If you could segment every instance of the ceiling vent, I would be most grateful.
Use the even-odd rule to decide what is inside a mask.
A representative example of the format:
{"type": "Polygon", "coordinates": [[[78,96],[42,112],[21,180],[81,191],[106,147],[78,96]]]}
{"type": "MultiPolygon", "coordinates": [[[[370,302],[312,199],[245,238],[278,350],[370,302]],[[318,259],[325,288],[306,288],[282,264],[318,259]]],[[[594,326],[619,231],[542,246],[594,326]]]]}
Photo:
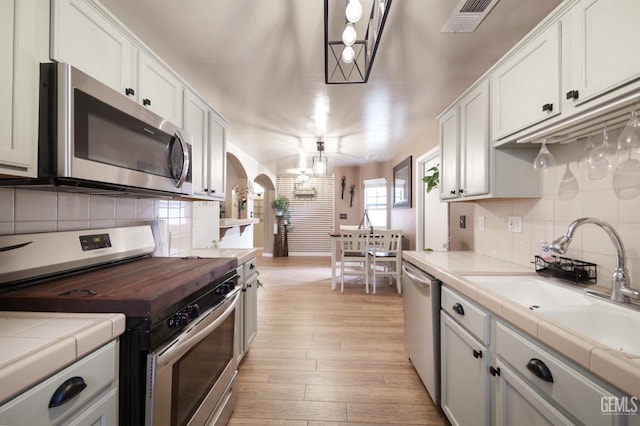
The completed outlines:
{"type": "Polygon", "coordinates": [[[441,32],[473,32],[483,20],[499,0],[462,0],[457,6],[448,21],[443,28],[441,32]]]}

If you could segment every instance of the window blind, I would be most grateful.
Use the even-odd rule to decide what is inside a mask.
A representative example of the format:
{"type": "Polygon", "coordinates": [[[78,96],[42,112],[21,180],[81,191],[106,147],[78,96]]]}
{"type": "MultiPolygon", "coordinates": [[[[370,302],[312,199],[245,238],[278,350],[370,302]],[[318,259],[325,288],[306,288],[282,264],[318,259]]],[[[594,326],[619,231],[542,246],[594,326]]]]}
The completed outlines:
{"type": "Polygon", "coordinates": [[[288,235],[289,255],[302,254],[310,255],[331,253],[331,239],[328,234],[334,229],[334,176],[325,177],[309,176],[308,185],[316,189],[315,196],[295,196],[294,191],[297,175],[283,175],[278,177],[277,184],[278,194],[288,197],[290,202],[289,206],[292,229],[288,235]]]}

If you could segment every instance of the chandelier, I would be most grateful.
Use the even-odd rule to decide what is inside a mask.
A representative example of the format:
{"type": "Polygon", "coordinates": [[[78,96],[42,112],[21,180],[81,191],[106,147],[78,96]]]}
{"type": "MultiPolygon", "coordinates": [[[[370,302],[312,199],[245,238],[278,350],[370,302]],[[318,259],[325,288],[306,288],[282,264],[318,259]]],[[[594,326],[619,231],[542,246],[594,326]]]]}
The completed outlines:
{"type": "Polygon", "coordinates": [[[325,57],[325,84],[367,83],[369,77],[380,39],[392,0],[361,0],[332,0],[324,0],[325,57]]]}
{"type": "Polygon", "coordinates": [[[312,170],[314,175],[319,176],[323,176],[327,174],[328,168],[328,160],[326,156],[322,157],[322,153],[324,150],[324,141],[317,141],[317,150],[319,154],[318,156],[313,156],[312,161],[312,170]]]}

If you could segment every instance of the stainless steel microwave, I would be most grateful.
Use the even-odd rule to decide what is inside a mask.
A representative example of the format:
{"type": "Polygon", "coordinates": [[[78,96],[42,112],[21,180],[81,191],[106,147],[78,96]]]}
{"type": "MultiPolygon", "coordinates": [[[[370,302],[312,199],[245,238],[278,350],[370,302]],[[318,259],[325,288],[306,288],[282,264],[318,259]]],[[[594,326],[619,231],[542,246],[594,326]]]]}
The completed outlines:
{"type": "Polygon", "coordinates": [[[39,124],[38,183],[69,187],[82,191],[113,192],[141,194],[188,196],[192,194],[191,169],[191,147],[183,130],[151,111],[68,64],[60,63],[41,64],[40,110],[39,124]]]}

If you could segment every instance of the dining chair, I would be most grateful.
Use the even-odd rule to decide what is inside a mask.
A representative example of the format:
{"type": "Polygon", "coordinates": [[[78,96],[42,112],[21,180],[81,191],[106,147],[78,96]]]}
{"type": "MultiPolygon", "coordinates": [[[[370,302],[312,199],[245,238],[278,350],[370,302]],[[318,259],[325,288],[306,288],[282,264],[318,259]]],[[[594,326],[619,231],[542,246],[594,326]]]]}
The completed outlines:
{"type": "Polygon", "coordinates": [[[349,229],[341,227],[340,250],[341,292],[344,292],[344,279],[345,275],[351,275],[364,276],[365,282],[365,291],[369,294],[369,267],[367,251],[368,250],[370,229],[349,229]],[[348,262],[351,267],[347,267],[348,262]]]}
{"type": "Polygon", "coordinates": [[[368,253],[369,264],[372,272],[373,280],[373,294],[376,294],[376,287],[377,277],[386,276],[395,279],[398,294],[402,294],[401,284],[402,234],[402,230],[398,229],[375,230],[375,234],[371,239],[372,241],[368,253]]]}

